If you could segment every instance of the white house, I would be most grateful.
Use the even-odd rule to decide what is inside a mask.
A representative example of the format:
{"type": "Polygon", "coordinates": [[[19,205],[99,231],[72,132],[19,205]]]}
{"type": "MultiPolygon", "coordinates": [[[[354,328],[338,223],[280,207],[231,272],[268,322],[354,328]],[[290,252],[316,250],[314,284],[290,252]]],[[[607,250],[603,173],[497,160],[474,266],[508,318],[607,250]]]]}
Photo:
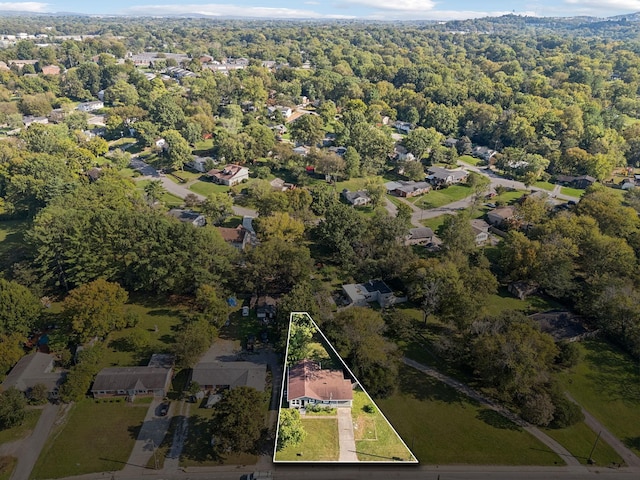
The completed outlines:
{"type": "Polygon", "coordinates": [[[362,284],[346,284],[342,286],[343,292],[348,299],[350,304],[356,306],[368,306],[369,302],[376,302],[383,308],[390,305],[407,301],[407,297],[396,297],[391,289],[381,280],[371,280],[362,284]]]}
{"type": "Polygon", "coordinates": [[[354,206],[362,206],[366,205],[372,201],[366,190],[362,190],[353,192],[351,192],[345,188],[341,193],[341,194],[346,201],[350,204],[354,206]]]}
{"type": "Polygon", "coordinates": [[[482,219],[471,219],[471,225],[475,235],[475,241],[476,245],[482,245],[489,240],[489,231],[490,225],[482,219]]]}
{"type": "Polygon", "coordinates": [[[222,170],[218,169],[211,170],[206,174],[216,183],[229,186],[233,186],[249,179],[249,172],[248,168],[233,164],[227,164],[222,170]]]}
{"type": "Polygon", "coordinates": [[[76,108],[77,110],[85,112],[90,112],[104,108],[104,103],[101,101],[89,101],[91,102],[86,102],[78,104],[76,108]]]}

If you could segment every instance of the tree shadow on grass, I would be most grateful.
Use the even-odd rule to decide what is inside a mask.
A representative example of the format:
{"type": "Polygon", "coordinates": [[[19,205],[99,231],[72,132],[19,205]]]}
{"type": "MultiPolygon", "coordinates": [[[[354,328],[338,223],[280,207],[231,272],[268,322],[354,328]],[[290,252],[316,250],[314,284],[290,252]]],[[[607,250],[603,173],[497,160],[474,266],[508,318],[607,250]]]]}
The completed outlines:
{"type": "Polygon", "coordinates": [[[400,389],[403,394],[411,395],[418,400],[438,401],[442,401],[449,404],[458,403],[463,407],[468,404],[477,405],[474,401],[452,388],[416,369],[409,367],[403,367],[400,371],[400,389]]]}
{"type": "Polygon", "coordinates": [[[598,390],[610,400],[620,400],[629,406],[640,408],[640,376],[633,361],[619,350],[603,341],[592,341],[585,344],[589,350],[584,359],[593,365],[592,372],[586,376],[594,385],[598,385],[598,390]]]}
{"type": "Polygon", "coordinates": [[[200,463],[205,462],[217,462],[222,463],[224,458],[216,449],[211,447],[211,441],[213,433],[211,427],[211,420],[202,417],[194,416],[189,417],[189,425],[181,456],[186,459],[191,461],[200,463]]]}
{"type": "Polygon", "coordinates": [[[520,430],[520,427],[509,420],[496,411],[490,409],[484,408],[479,411],[476,418],[493,427],[500,429],[517,431],[520,430]]]}
{"type": "Polygon", "coordinates": [[[147,315],[152,316],[172,316],[176,315],[176,311],[171,309],[165,308],[161,308],[159,309],[151,310],[147,312],[147,315]]]}
{"type": "Polygon", "coordinates": [[[640,451],[640,436],[636,436],[638,437],[626,437],[624,440],[624,444],[629,448],[637,450],[635,451],[640,451]]]}

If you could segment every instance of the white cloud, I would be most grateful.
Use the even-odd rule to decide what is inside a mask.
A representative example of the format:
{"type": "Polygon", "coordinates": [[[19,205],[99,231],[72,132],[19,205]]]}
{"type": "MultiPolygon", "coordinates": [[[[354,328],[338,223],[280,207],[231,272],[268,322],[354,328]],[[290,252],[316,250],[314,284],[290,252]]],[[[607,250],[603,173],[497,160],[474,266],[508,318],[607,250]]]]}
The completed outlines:
{"type": "Polygon", "coordinates": [[[44,12],[48,10],[49,4],[45,3],[33,2],[0,2],[0,11],[12,11],[35,12],[44,12]]]}
{"type": "Polygon", "coordinates": [[[599,0],[564,0],[567,4],[580,7],[585,7],[596,10],[606,10],[610,11],[615,9],[633,11],[640,11],[640,0],[605,0],[607,1],[599,0]]]}
{"type": "Polygon", "coordinates": [[[227,4],[171,4],[167,5],[142,5],[129,7],[122,13],[133,15],[162,15],[195,14],[215,16],[229,16],[248,17],[271,18],[329,18],[333,19],[346,18],[355,18],[352,16],[331,14],[327,15],[321,14],[312,10],[300,9],[294,9],[282,7],[260,7],[242,6],[227,4]]]}
{"type": "Polygon", "coordinates": [[[435,7],[435,2],[431,0],[343,0],[343,3],[348,4],[353,4],[383,10],[394,10],[420,12],[429,11],[435,7]]]}

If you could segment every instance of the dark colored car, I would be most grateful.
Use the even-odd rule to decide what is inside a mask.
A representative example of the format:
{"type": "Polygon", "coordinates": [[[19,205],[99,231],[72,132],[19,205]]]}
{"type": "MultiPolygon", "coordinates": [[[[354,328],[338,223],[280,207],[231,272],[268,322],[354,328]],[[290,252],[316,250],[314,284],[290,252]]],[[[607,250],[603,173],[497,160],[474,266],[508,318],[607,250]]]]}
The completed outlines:
{"type": "Polygon", "coordinates": [[[255,344],[256,340],[256,336],[254,334],[250,334],[247,338],[247,351],[254,351],[255,344]]]}
{"type": "Polygon", "coordinates": [[[170,407],[169,403],[165,402],[160,405],[158,411],[159,416],[165,416],[168,414],[169,408],[170,407]]]}
{"type": "Polygon", "coordinates": [[[260,334],[260,339],[262,343],[268,343],[268,333],[266,330],[262,330],[260,334]]]}

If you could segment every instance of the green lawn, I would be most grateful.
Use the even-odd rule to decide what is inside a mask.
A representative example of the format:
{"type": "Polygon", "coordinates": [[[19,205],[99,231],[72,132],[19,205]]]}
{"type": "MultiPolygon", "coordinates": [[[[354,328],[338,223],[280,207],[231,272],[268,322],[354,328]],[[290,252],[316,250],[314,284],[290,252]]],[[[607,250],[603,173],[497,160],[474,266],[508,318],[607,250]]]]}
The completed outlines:
{"type": "Polygon", "coordinates": [[[0,457],[0,480],[9,480],[17,463],[17,458],[8,456],[0,457]]]}
{"type": "MultiPolygon", "coordinates": [[[[561,444],[583,464],[587,464],[591,450],[598,435],[590,429],[585,423],[582,422],[572,426],[562,429],[554,429],[550,428],[544,429],[545,433],[553,438],[561,444]]],[[[596,465],[605,466],[615,464],[623,463],[622,459],[611,447],[601,439],[597,443],[592,457],[596,465]]]]}
{"type": "Polygon", "coordinates": [[[314,461],[337,461],[339,457],[338,428],[337,418],[330,418],[315,417],[311,418],[302,418],[303,427],[307,433],[305,439],[300,445],[287,447],[277,452],[276,451],[275,461],[299,461],[303,462],[314,461]]]}
{"type": "Polygon", "coordinates": [[[535,465],[564,465],[563,461],[553,452],[522,429],[491,410],[485,408],[438,381],[408,366],[403,366],[400,372],[399,391],[389,398],[376,401],[386,416],[421,463],[433,464],[535,465]]]}
{"type": "Polygon", "coordinates": [[[486,310],[489,315],[496,315],[506,310],[518,310],[529,314],[551,310],[553,309],[564,308],[562,305],[550,299],[537,296],[528,296],[525,300],[521,300],[513,296],[504,288],[500,288],[497,294],[490,295],[487,303],[486,310]]]}
{"type": "Polygon", "coordinates": [[[173,343],[174,328],[181,323],[181,312],[185,309],[178,306],[169,305],[161,299],[154,299],[141,299],[145,304],[136,303],[128,304],[126,309],[138,315],[139,321],[138,327],[148,331],[150,336],[150,346],[142,351],[131,352],[122,347],[122,341],[133,329],[129,328],[118,331],[111,332],[107,338],[108,349],[102,363],[102,367],[119,366],[146,365],[152,353],[168,352],[173,343]]]}
{"type": "Polygon", "coordinates": [[[229,191],[230,187],[222,185],[215,184],[211,182],[207,181],[197,181],[188,188],[194,192],[202,195],[207,196],[212,193],[220,193],[229,191]]]}
{"type": "Polygon", "coordinates": [[[169,174],[167,176],[170,180],[177,184],[184,185],[184,183],[180,181],[177,177],[179,177],[183,179],[187,182],[200,180],[201,177],[203,177],[203,174],[199,172],[195,172],[188,170],[181,171],[176,171],[175,174],[176,176],[169,174]]]}
{"type": "Polygon", "coordinates": [[[623,352],[601,340],[584,341],[579,344],[583,358],[573,371],[561,373],[557,376],[563,386],[579,403],[631,449],[640,455],[640,365],[623,352]]]}
{"type": "Polygon", "coordinates": [[[12,254],[18,254],[20,250],[25,248],[23,240],[24,234],[30,225],[30,221],[21,219],[19,220],[6,220],[0,221],[0,271],[11,266],[13,263],[12,254]]]}
{"type": "Polygon", "coordinates": [[[553,191],[555,187],[555,186],[556,185],[549,182],[543,181],[539,181],[534,183],[534,186],[548,191],[553,191]]]}
{"type": "Polygon", "coordinates": [[[506,204],[512,204],[516,200],[522,197],[528,191],[524,190],[516,190],[512,191],[508,191],[500,195],[498,195],[487,201],[490,203],[503,202],[506,204]]]}
{"type": "Polygon", "coordinates": [[[121,470],[125,466],[134,444],[138,432],[147,411],[148,405],[133,405],[122,403],[97,403],[90,398],[72,405],[66,423],[53,432],[37,462],[32,474],[32,479],[58,478],[97,472],[121,470]]]}
{"type": "Polygon", "coordinates": [[[468,164],[475,166],[482,165],[486,164],[486,163],[483,159],[472,157],[474,156],[468,155],[461,155],[458,159],[468,164]]]}
{"type": "Polygon", "coordinates": [[[415,203],[419,208],[428,209],[437,208],[442,206],[465,198],[472,194],[472,191],[470,187],[463,185],[453,185],[441,190],[434,190],[416,199],[415,203]]]}
{"type": "Polygon", "coordinates": [[[585,190],[570,187],[566,187],[562,186],[559,192],[563,195],[571,196],[576,197],[581,197],[585,190]]]}
{"type": "Polygon", "coordinates": [[[421,222],[424,226],[429,227],[437,234],[439,233],[439,228],[443,225],[446,218],[446,215],[440,215],[440,216],[421,221],[421,222]]]}
{"type": "Polygon", "coordinates": [[[0,430],[0,445],[22,439],[28,436],[33,431],[42,412],[42,409],[28,409],[26,412],[26,417],[24,421],[21,425],[11,428],[3,430],[0,430]]]}
{"type": "Polygon", "coordinates": [[[414,457],[380,412],[376,405],[373,412],[367,412],[365,408],[374,404],[366,393],[355,389],[351,412],[353,420],[357,454],[360,461],[415,461],[414,457]]]}
{"type": "MultiPolygon", "coordinates": [[[[169,208],[178,207],[182,206],[184,202],[183,199],[175,195],[165,191],[160,197],[159,199],[165,206],[169,208]]],[[[141,180],[137,182],[136,181],[136,185],[139,190],[144,191],[144,187],[152,181],[150,180],[141,180]]]]}

